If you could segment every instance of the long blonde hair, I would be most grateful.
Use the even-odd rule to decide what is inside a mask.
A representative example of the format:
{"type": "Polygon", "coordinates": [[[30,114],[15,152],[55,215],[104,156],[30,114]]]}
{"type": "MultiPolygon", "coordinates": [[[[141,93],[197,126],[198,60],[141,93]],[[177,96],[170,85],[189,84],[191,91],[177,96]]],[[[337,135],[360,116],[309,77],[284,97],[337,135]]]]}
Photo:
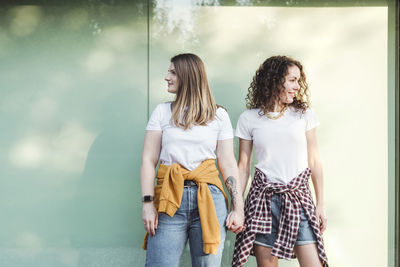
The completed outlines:
{"type": "Polygon", "coordinates": [[[206,125],[207,122],[214,120],[216,113],[217,106],[210,90],[204,65],[201,59],[197,55],[189,53],[177,55],[171,58],[171,62],[174,64],[175,70],[178,80],[178,89],[176,94],[176,98],[173,104],[171,121],[177,126],[186,130],[191,128],[194,125],[206,125]]]}

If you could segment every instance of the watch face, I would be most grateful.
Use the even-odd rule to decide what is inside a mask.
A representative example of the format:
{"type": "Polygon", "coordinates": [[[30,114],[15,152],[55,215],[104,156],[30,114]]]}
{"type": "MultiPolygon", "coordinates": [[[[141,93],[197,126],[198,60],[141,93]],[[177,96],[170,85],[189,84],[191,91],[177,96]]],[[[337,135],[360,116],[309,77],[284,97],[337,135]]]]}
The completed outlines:
{"type": "Polygon", "coordinates": [[[153,196],[147,195],[145,196],[144,196],[142,201],[145,202],[149,202],[153,201],[153,196]]]}

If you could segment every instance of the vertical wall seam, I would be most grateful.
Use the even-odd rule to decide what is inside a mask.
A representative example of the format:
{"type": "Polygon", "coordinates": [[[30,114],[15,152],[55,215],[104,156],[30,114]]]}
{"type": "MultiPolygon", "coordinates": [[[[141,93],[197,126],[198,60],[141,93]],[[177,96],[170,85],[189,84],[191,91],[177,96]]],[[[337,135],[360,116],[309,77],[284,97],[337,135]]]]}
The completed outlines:
{"type": "Polygon", "coordinates": [[[395,267],[399,266],[399,209],[400,208],[399,203],[399,147],[398,149],[399,141],[398,133],[399,107],[398,101],[399,95],[399,78],[398,74],[399,64],[399,27],[399,10],[398,1],[394,0],[387,0],[388,8],[388,77],[388,149],[388,202],[388,267],[395,267]]]}
{"type": "Polygon", "coordinates": [[[400,46],[399,42],[400,34],[400,10],[399,1],[395,1],[395,34],[395,79],[395,266],[399,266],[400,262],[399,261],[400,246],[399,242],[399,226],[400,228],[399,219],[400,208],[399,183],[399,95],[400,91],[399,82],[399,76],[400,46]]]}
{"type": "Polygon", "coordinates": [[[150,62],[149,58],[150,52],[150,43],[149,45],[150,37],[150,24],[149,26],[150,20],[150,1],[152,0],[147,0],[147,121],[149,120],[150,112],[150,87],[149,80],[150,62]]]}

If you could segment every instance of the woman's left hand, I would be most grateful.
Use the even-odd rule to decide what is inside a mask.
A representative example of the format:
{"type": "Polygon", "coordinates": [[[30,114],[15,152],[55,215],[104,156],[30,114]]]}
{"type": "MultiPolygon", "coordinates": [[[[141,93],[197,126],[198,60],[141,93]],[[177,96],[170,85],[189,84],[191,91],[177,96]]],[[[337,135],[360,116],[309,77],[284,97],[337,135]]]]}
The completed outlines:
{"type": "Polygon", "coordinates": [[[327,218],[325,214],[324,208],[322,206],[318,205],[317,205],[315,210],[315,214],[320,225],[320,230],[322,234],[325,230],[327,226],[327,218]]]}
{"type": "Polygon", "coordinates": [[[236,234],[240,233],[240,232],[244,231],[245,228],[244,223],[244,215],[243,211],[240,212],[233,210],[228,214],[226,221],[226,226],[228,229],[230,231],[236,234]]]}

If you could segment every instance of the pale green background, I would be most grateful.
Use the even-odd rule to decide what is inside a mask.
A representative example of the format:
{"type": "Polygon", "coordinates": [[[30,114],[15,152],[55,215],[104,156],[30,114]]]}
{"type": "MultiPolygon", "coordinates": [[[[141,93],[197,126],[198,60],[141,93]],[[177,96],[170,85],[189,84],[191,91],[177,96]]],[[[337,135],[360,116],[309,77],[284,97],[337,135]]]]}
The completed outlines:
{"type": "MultiPolygon", "coordinates": [[[[325,234],[326,249],[331,266],[392,266],[388,257],[391,246],[390,213],[388,208],[388,167],[392,159],[388,160],[388,103],[388,65],[388,7],[279,7],[249,6],[253,1],[231,1],[230,6],[218,5],[210,6],[211,1],[203,1],[207,6],[189,5],[187,1],[154,1],[148,10],[147,0],[115,3],[88,1],[83,4],[26,6],[0,6],[0,123],[0,164],[0,266],[69,266],[144,266],[145,253],[140,248],[144,231],[142,226],[139,179],[140,153],[148,115],[158,103],[174,99],[167,91],[164,79],[171,55],[188,51],[196,53],[204,60],[212,90],[217,102],[227,108],[234,126],[240,113],[245,109],[244,100],[248,86],[255,71],[265,58],[278,54],[290,55],[303,62],[308,76],[313,106],[321,123],[318,132],[321,155],[324,163],[326,206],[329,226],[325,234]]],[[[234,242],[234,234],[228,234],[222,266],[229,266],[234,242]]],[[[183,266],[191,266],[187,250],[182,258],[183,266]]],[[[281,261],[280,266],[298,266],[297,262],[281,261]]],[[[253,257],[246,266],[256,266],[253,257]]]]}

